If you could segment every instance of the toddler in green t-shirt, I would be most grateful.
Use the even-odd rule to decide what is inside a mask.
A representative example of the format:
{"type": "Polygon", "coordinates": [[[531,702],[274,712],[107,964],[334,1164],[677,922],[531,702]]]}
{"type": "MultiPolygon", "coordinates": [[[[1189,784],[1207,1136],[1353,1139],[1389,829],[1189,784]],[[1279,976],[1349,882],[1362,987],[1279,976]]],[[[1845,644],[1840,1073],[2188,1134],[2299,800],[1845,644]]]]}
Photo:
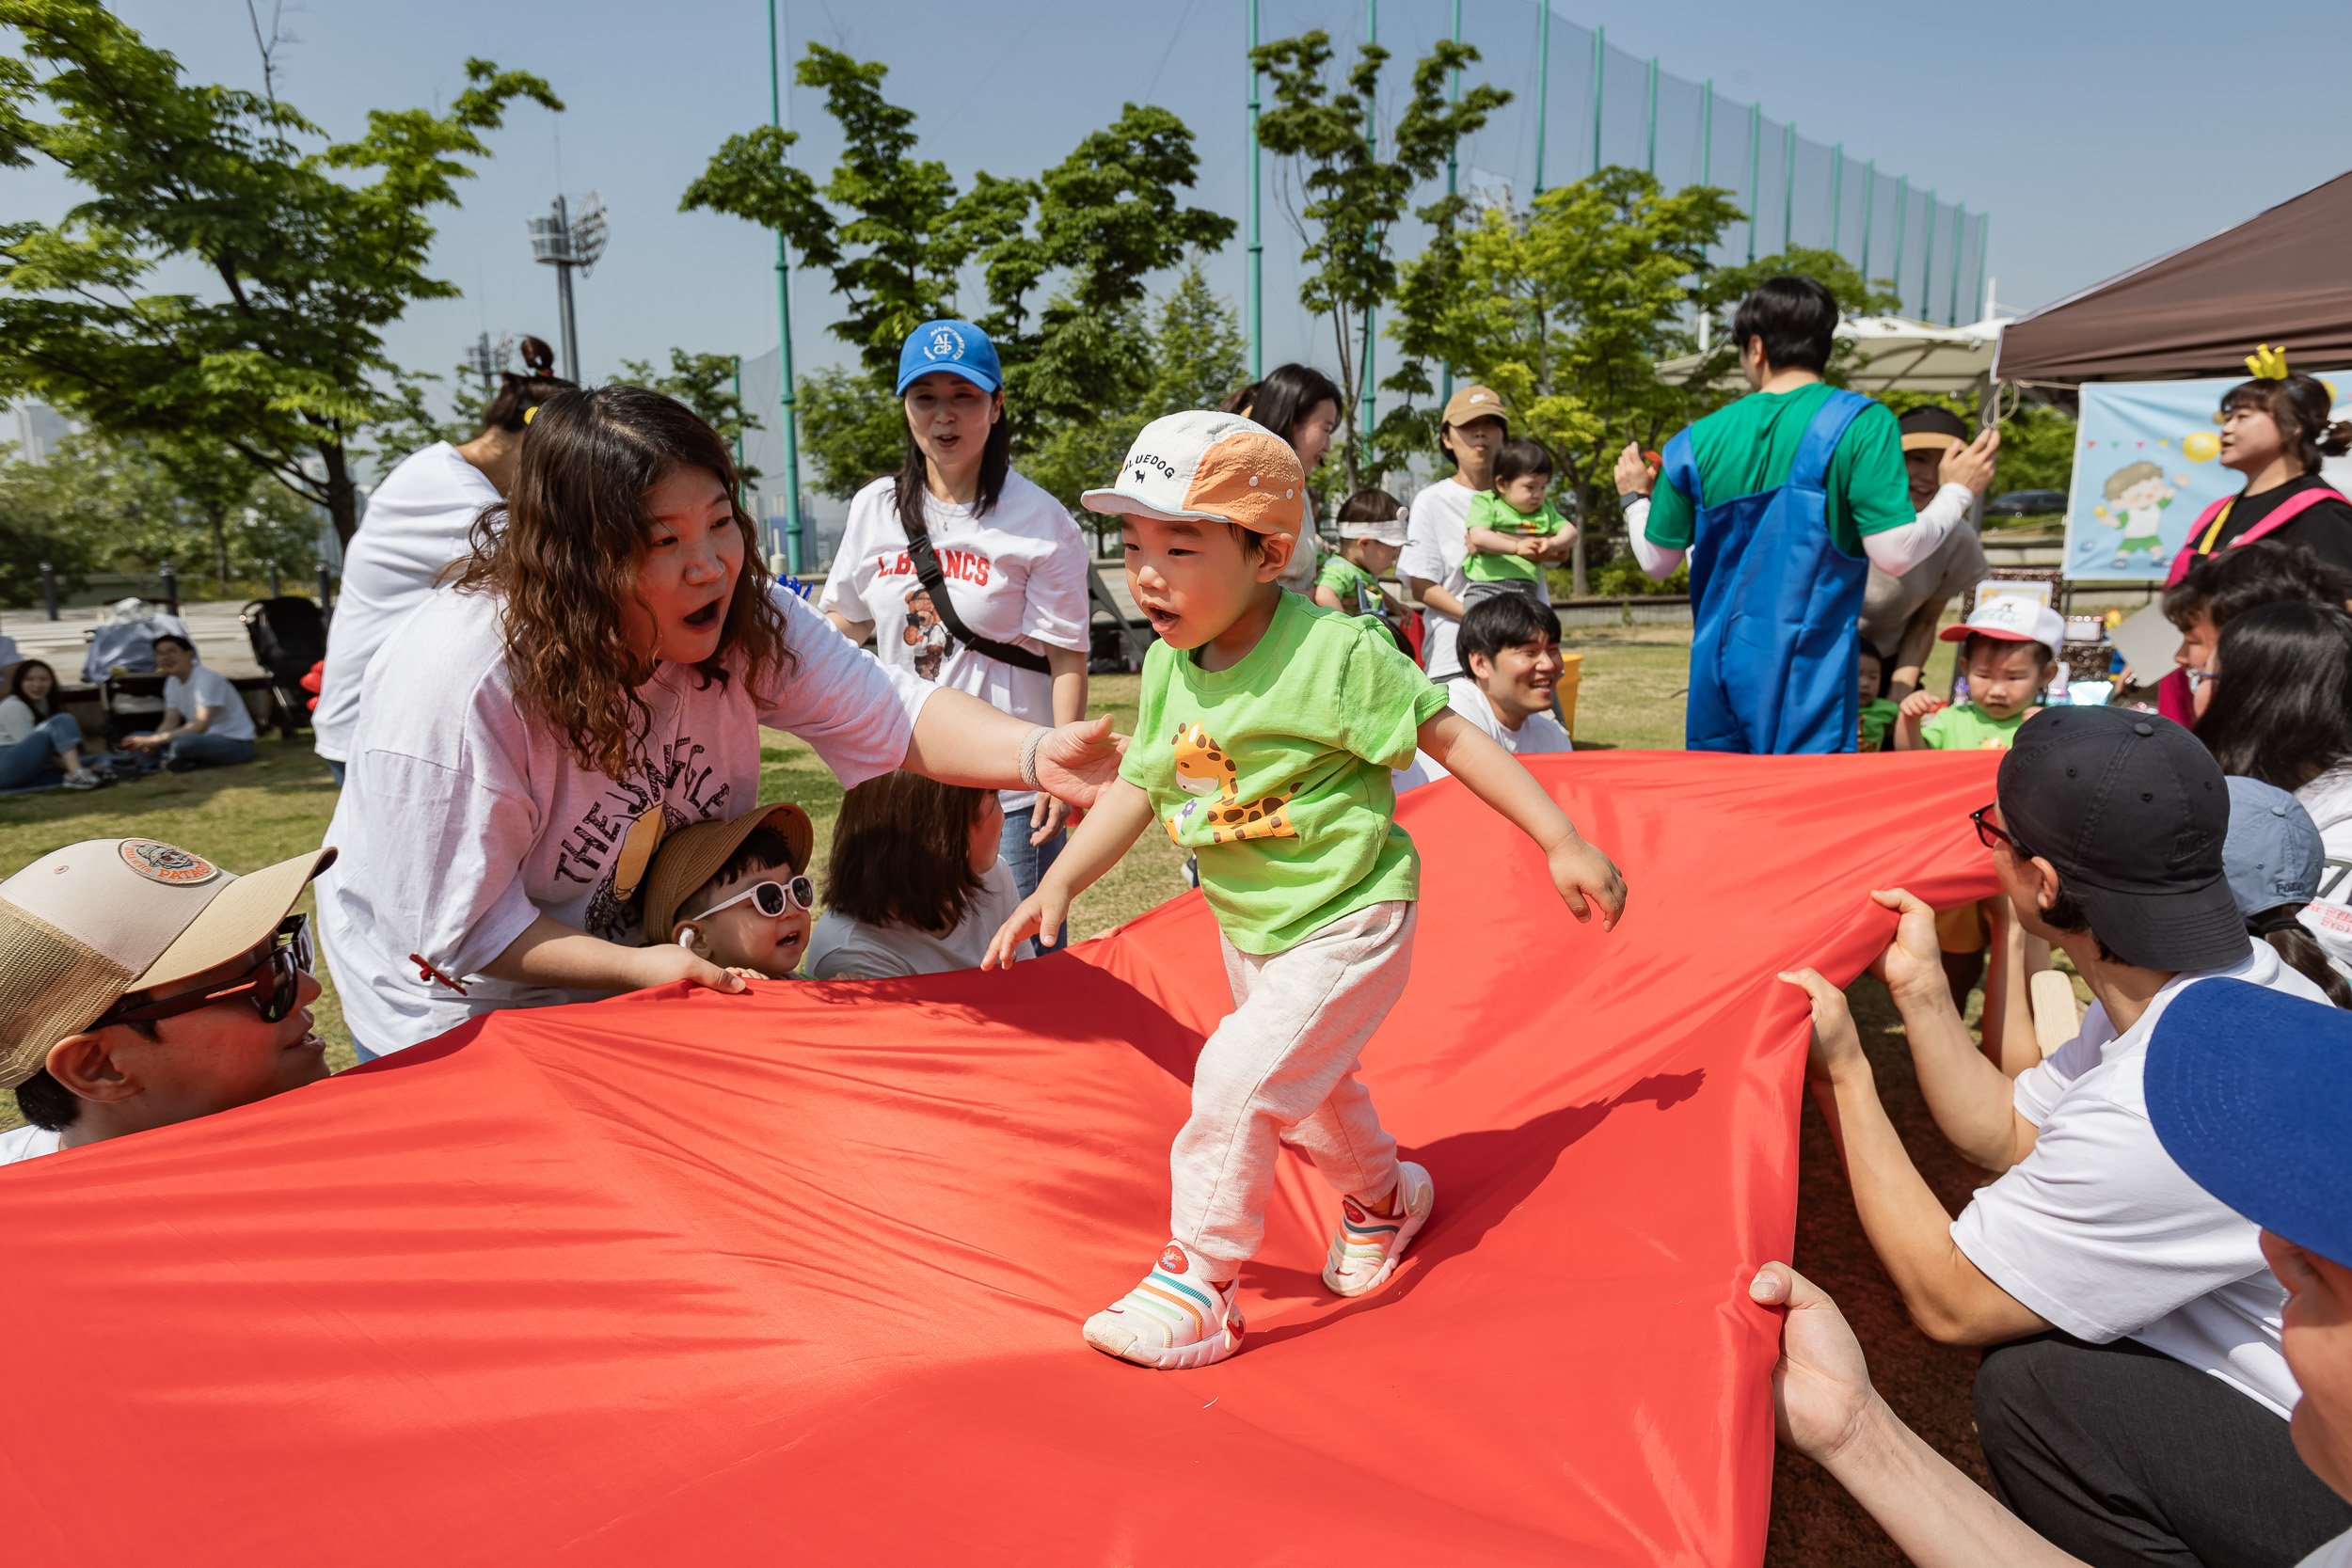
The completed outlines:
{"type": "Polygon", "coordinates": [[[1887,750],[1887,734],[1899,713],[1899,705],[1883,697],[1884,658],[1869,641],[1861,639],[1857,654],[1857,680],[1859,710],[1856,752],[1867,754],[1887,750]]]}
{"type": "Polygon", "coordinates": [[[1084,1324],[1088,1344],[1158,1370],[1208,1366],[1240,1348],[1236,1275],[1260,1246],[1281,1142],[1303,1150],[1342,1197],[1323,1279],[1338,1294],[1357,1296],[1384,1283],[1434,1206],[1430,1173],[1397,1153],[1356,1072],[1359,1054],[1402,990],[1409,970],[1420,866],[1411,839],[1395,825],[1390,771],[1424,751],[1545,848],[1555,887],[1581,921],[1597,902],[1608,929],[1625,906],[1624,881],[1509,752],[1458,716],[1379,626],[1321,608],[1278,585],[1300,530],[1305,479],[1293,451],[1275,434],[1235,415],[1191,411],[1156,420],[1139,434],[1114,483],[1081,498],[1091,510],[1120,516],[1130,594],[1159,637],[1144,665],[1137,727],[1118,780],[1104,788],[1058,859],[992,942],[983,968],[1008,963],[1021,940],[1062,926],[1070,904],[1154,824],[1199,857],[1200,889],[1218,921],[1234,1008],[1204,1043],[1195,1069],[1191,1112],[1172,1148],[1171,1239],[1136,1287],[1084,1324]]]}
{"type": "Polygon", "coordinates": [[[2064,620],[2056,610],[2024,597],[2003,596],[1980,605],[1964,624],[1945,629],[1942,641],[1962,641],[1961,657],[1968,701],[1947,705],[1924,689],[1915,691],[1900,704],[1894,737],[1896,750],[2008,750],[2018,728],[2040,708],[2042,691],[2058,676],[2057,656],[2063,646],[2064,620]]]}
{"type": "Polygon", "coordinates": [[[1350,496],[1339,513],[1340,553],[1324,561],[1311,596],[1315,604],[1351,615],[1372,615],[1393,624],[1406,614],[1405,605],[1382,587],[1382,580],[1394,570],[1406,536],[1405,507],[1384,489],[1367,488],[1350,496]]]}
{"type": "Polygon", "coordinates": [[[1519,592],[1543,604],[1549,604],[1540,559],[1564,540],[1573,544],[1577,531],[1546,498],[1555,467],[1547,447],[1533,438],[1521,437],[1503,441],[1495,460],[1493,487],[1473,497],[1466,518],[1465,606],[1496,593],[1519,592]]]}

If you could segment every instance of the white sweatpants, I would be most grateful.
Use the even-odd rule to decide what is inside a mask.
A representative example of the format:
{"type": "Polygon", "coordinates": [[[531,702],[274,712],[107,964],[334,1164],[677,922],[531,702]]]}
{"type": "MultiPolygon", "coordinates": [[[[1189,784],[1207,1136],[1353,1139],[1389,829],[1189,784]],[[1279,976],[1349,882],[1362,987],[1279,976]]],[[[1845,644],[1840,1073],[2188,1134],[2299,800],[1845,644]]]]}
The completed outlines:
{"type": "Polygon", "coordinates": [[[1356,1073],[1361,1050],[1401,994],[1409,973],[1417,904],[1389,900],[1336,920],[1282,952],[1263,956],[1245,953],[1220,939],[1235,1007],[1205,1042],[1195,1069],[1192,1113],[1171,1148],[1172,1237],[1197,1254],[1213,1276],[1228,1277],[1256,1253],[1263,1241],[1264,1210],[1274,1185],[1279,1143],[1287,1141],[1306,1153],[1332,1187],[1342,1195],[1380,1196],[1395,1179],[1396,1148],[1356,1073]]]}

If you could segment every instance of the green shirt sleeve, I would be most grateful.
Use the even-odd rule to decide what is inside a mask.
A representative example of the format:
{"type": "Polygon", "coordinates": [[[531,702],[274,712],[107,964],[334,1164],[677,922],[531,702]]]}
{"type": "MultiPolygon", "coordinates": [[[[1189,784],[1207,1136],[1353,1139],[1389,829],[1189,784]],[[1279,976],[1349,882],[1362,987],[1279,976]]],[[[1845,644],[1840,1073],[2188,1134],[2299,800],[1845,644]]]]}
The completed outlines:
{"type": "Polygon", "coordinates": [[[1418,726],[1447,707],[1446,689],[1431,682],[1385,632],[1368,631],[1353,639],[1341,685],[1342,700],[1335,705],[1340,747],[1375,765],[1394,769],[1409,766],[1416,751],[1418,726]]]}
{"type": "Polygon", "coordinates": [[[1661,473],[1654,486],[1645,534],[1649,544],[1660,548],[1687,550],[1693,541],[1695,511],[1691,501],[1661,473]]]}
{"type": "Polygon", "coordinates": [[[1956,739],[1963,705],[1953,705],[1938,710],[1921,722],[1920,736],[1924,747],[1934,750],[1952,749],[1956,739]]]}
{"type": "Polygon", "coordinates": [[[1874,401],[1853,419],[1832,458],[1827,480],[1827,521],[1834,542],[1848,555],[1862,555],[1861,538],[1915,522],[1897,418],[1883,404],[1874,401]]]}
{"type": "Polygon", "coordinates": [[[1357,568],[1343,557],[1335,555],[1326,560],[1316,578],[1316,586],[1329,589],[1344,601],[1352,599],[1359,592],[1359,573],[1357,568]]]}

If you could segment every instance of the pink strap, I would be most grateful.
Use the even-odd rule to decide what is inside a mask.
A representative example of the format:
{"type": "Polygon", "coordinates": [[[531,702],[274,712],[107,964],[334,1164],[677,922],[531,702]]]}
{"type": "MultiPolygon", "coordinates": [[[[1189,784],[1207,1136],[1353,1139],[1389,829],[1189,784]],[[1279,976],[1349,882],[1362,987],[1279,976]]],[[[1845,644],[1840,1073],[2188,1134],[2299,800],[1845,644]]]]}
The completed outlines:
{"type": "MultiPolygon", "coordinates": [[[[2347,499],[2332,488],[2321,484],[2287,499],[2263,520],[2225,546],[2233,548],[2255,541],[2285,526],[2309,507],[2328,499],[2347,499]]],[[[2227,498],[2209,506],[2197,519],[2167,578],[2167,587],[2181,581],[2195,559],[2195,545],[2219,510],[2236,498],[2227,498]]]]}

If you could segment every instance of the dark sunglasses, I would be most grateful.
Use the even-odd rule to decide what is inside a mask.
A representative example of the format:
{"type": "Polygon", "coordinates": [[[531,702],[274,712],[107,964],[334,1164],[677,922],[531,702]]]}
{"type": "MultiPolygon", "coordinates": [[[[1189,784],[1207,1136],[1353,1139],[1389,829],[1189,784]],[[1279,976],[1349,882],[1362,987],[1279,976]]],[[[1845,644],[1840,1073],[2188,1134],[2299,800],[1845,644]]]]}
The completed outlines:
{"type": "Polygon", "coordinates": [[[301,975],[312,970],[314,958],[307,914],[290,915],[276,927],[267,952],[243,975],[219,985],[127,1007],[119,1004],[90,1025],[96,1028],[117,1023],[150,1022],[189,1013],[242,997],[249,1001],[264,1022],[280,1022],[295,1009],[301,975]]]}
{"type": "Polygon", "coordinates": [[[789,909],[813,910],[814,889],[812,880],[804,876],[795,876],[787,882],[762,880],[745,891],[689,918],[699,922],[746,900],[754,903],[759,913],[770,918],[781,916],[789,909]]]}
{"type": "Polygon", "coordinates": [[[2004,843],[2019,860],[2032,860],[2032,854],[2008,832],[1986,819],[1987,814],[1997,809],[1997,801],[1979,808],[1969,815],[1969,819],[1974,825],[1980,843],[1989,848],[2004,843]]]}

